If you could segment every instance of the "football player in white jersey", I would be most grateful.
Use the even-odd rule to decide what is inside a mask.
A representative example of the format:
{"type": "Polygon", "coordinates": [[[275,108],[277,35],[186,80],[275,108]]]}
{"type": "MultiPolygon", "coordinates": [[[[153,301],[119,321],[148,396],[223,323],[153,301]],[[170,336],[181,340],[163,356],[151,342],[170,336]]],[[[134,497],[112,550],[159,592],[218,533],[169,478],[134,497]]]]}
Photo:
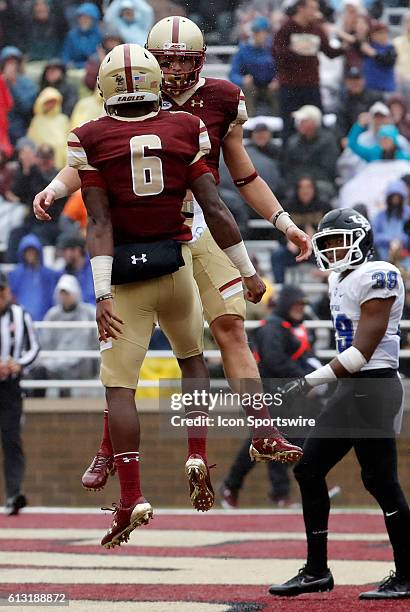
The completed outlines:
{"type": "Polygon", "coordinates": [[[389,262],[372,260],[373,238],[371,226],[367,219],[352,209],[332,210],[324,216],[312,241],[319,269],[331,271],[329,282],[330,305],[335,331],[338,354],[330,363],[301,378],[289,382],[282,390],[285,403],[321,384],[337,382],[337,387],[303,445],[304,456],[295,469],[295,475],[300,487],[308,547],[307,562],[297,575],[285,583],[271,586],[270,593],[277,596],[292,596],[309,592],[330,591],[335,584],[327,564],[327,536],[330,505],[326,483],[327,473],[353,448],[360,465],[363,484],[376,500],[383,511],[386,527],[393,550],[396,570],[375,589],[361,594],[360,599],[393,599],[410,597],[410,510],[398,480],[395,432],[401,413],[403,393],[398,371],[399,363],[399,327],[404,301],[404,289],[400,271],[389,262]]]}

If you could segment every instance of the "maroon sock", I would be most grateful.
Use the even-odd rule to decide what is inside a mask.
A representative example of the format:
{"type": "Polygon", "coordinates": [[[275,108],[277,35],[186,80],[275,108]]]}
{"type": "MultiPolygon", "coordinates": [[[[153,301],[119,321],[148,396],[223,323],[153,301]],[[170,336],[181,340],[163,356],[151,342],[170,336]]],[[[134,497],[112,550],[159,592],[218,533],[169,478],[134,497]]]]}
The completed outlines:
{"type": "Polygon", "coordinates": [[[256,420],[261,420],[265,421],[265,424],[260,424],[255,422],[253,427],[252,438],[267,438],[276,437],[278,433],[277,428],[273,425],[270,424],[271,416],[268,408],[265,404],[262,407],[257,409],[251,406],[246,406],[245,410],[247,417],[252,416],[256,422],[256,420]]]}
{"type": "Polygon", "coordinates": [[[108,408],[104,408],[104,420],[103,435],[100,443],[100,447],[99,452],[105,456],[111,456],[114,454],[110,436],[109,428],[108,423],[108,408]]]}
{"type": "Polygon", "coordinates": [[[121,499],[124,506],[129,507],[135,503],[138,498],[142,496],[140,484],[139,463],[139,451],[130,451],[114,455],[114,460],[117,470],[121,492],[121,499]]]}
{"type": "Polygon", "coordinates": [[[192,411],[184,416],[188,417],[186,418],[197,419],[200,421],[194,425],[187,425],[188,445],[188,455],[197,454],[201,456],[206,462],[207,458],[206,456],[207,428],[206,420],[208,413],[204,411],[192,411]]]}

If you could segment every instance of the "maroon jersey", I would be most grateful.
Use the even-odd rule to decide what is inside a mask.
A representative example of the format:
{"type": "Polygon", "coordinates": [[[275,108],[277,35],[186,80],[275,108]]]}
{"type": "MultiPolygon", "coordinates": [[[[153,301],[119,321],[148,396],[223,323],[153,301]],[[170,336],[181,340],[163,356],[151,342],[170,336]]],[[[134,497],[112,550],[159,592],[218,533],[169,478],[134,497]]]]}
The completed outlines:
{"type": "Polygon", "coordinates": [[[191,230],[185,223],[185,218],[181,212],[182,203],[190,181],[208,170],[206,164],[198,160],[210,150],[210,144],[206,128],[200,119],[182,112],[170,112],[159,111],[137,119],[104,116],[76,128],[68,137],[68,164],[79,171],[83,186],[96,185],[104,187],[108,195],[113,228],[115,246],[141,240],[156,240],[170,238],[185,241],[191,239],[191,230]]]}
{"type": "Polygon", "coordinates": [[[211,143],[211,150],[207,158],[207,163],[213,172],[218,183],[219,177],[218,171],[221,145],[223,140],[235,124],[242,124],[247,120],[247,116],[244,93],[236,85],[223,79],[207,78],[201,78],[195,88],[183,93],[175,99],[165,92],[162,93],[163,101],[162,106],[163,110],[181,110],[201,118],[207,129],[211,143]]]}

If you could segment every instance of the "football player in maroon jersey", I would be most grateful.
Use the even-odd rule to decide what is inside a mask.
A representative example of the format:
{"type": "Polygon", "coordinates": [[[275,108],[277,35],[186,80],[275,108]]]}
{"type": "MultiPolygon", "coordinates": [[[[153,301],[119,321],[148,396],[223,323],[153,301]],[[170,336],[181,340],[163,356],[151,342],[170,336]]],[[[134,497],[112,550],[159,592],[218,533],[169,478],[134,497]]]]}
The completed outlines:
{"type": "MultiPolygon", "coordinates": [[[[236,85],[220,79],[201,78],[200,73],[205,59],[205,47],[202,33],[192,21],[181,17],[169,17],[158,22],[152,29],[148,37],[147,46],[156,56],[163,68],[163,109],[168,110],[183,110],[201,118],[207,127],[212,146],[207,160],[217,182],[220,149],[232,176],[242,195],[260,215],[269,220],[301,249],[297,261],[308,259],[311,253],[310,239],[291,220],[261,177],[257,173],[242,143],[242,125],[247,118],[244,96],[236,85]]],[[[194,210],[191,249],[193,258],[194,276],[199,288],[205,315],[222,355],[225,373],[233,389],[245,391],[243,381],[252,381],[252,391],[261,392],[262,388],[257,366],[249,348],[244,327],[245,303],[240,275],[237,270],[215,243],[208,229],[200,206],[187,197],[184,208],[189,216],[194,210]]],[[[299,449],[288,444],[279,433],[272,431],[269,437],[254,430],[250,454],[253,459],[292,461],[298,456],[299,449]]],[[[33,209],[37,217],[44,220],[49,218],[47,211],[55,197],[70,193],[78,187],[78,179],[70,169],[64,169],[45,190],[36,196],[33,209]]],[[[87,488],[98,489],[104,486],[112,465],[112,458],[107,453],[107,427],[105,427],[100,449],[83,478],[83,483],[87,488]]],[[[257,414],[263,418],[270,418],[266,407],[257,414]]]]}
{"type": "MultiPolygon", "coordinates": [[[[202,307],[193,277],[191,252],[187,243],[193,236],[181,211],[184,195],[189,187],[198,199],[215,240],[240,271],[251,301],[259,302],[266,288],[252,265],[234,219],[218,195],[214,179],[204,159],[211,147],[206,128],[200,119],[189,114],[163,112],[160,107],[161,70],[155,57],[142,46],[125,44],[115,47],[102,62],[99,72],[99,84],[107,115],[74,129],[68,136],[68,165],[78,171],[88,216],[87,245],[91,259],[97,307],[96,316],[101,347],[101,379],[106,389],[110,436],[121,489],[120,503],[115,506],[112,524],[101,544],[109,548],[128,540],[129,532],[152,517],[152,507],[142,495],[139,474],[139,422],[134,399],[140,368],[145,357],[156,319],[168,338],[181,368],[184,384],[196,389],[208,389],[208,375],[203,356],[203,330],[202,307]]],[[[197,510],[207,511],[212,505],[214,498],[206,457],[206,425],[188,424],[189,448],[185,471],[189,481],[192,503],[197,510]]],[[[207,411],[206,405],[189,411],[191,418],[207,411]]]]}

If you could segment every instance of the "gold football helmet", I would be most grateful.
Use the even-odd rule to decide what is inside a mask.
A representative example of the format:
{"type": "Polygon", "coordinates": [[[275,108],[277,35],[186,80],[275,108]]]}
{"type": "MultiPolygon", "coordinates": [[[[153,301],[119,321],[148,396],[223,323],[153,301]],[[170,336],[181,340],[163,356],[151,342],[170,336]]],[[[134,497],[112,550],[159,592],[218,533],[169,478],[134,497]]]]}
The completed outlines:
{"type": "Polygon", "coordinates": [[[100,93],[104,101],[108,113],[110,114],[110,107],[124,103],[147,102],[159,101],[162,81],[162,73],[156,58],[146,49],[136,44],[123,44],[115,47],[103,60],[100,67],[97,81],[100,93]]]}
{"type": "Polygon", "coordinates": [[[206,48],[202,32],[194,22],[184,17],[172,16],[163,19],[154,25],[148,35],[146,47],[158,60],[164,74],[163,89],[175,94],[188,90],[198,82],[200,73],[204,65],[206,48]],[[186,64],[191,59],[192,68],[187,69],[182,66],[177,72],[172,66],[172,62],[176,57],[186,64]]]}

